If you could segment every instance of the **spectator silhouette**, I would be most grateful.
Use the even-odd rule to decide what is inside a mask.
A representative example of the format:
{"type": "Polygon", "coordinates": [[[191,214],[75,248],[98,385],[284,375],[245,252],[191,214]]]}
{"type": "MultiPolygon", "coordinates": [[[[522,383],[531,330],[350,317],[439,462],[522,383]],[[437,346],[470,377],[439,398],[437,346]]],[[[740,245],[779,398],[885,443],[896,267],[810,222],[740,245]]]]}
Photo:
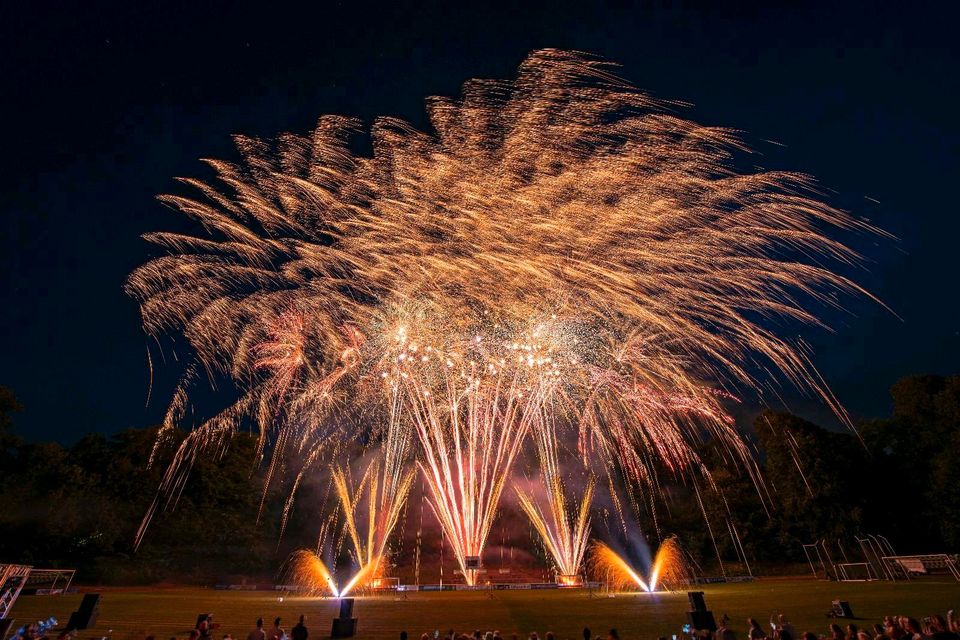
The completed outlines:
{"type": "Polygon", "coordinates": [[[263,628],[263,621],[262,616],[256,620],[255,628],[251,630],[247,637],[247,640],[266,640],[266,633],[263,628]]]}
{"type": "Polygon", "coordinates": [[[309,634],[304,622],[306,621],[304,615],[301,615],[297,624],[293,628],[291,633],[292,637],[292,640],[307,640],[309,634]]]}

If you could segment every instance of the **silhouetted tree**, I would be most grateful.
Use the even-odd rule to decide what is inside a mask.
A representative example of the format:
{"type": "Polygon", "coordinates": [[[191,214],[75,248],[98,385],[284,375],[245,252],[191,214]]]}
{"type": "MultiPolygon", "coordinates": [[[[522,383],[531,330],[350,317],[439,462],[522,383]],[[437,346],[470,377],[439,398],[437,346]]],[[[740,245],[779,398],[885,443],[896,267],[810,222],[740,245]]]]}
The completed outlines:
{"type": "Polygon", "coordinates": [[[916,376],[900,380],[893,387],[894,413],[890,419],[871,421],[863,426],[862,434],[873,456],[871,526],[888,534],[897,545],[912,552],[943,551],[944,547],[955,549],[960,543],[960,466],[957,459],[960,454],[960,376],[916,376]]]}

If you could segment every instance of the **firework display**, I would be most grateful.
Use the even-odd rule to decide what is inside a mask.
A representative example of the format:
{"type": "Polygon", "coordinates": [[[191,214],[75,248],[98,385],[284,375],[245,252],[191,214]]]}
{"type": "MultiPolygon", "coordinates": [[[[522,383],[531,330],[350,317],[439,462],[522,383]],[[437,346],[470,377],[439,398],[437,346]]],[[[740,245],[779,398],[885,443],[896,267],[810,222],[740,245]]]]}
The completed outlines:
{"type": "Polygon", "coordinates": [[[599,541],[593,542],[591,552],[591,570],[595,578],[606,584],[608,588],[619,590],[638,588],[643,591],[652,592],[659,590],[668,589],[688,583],[692,577],[690,567],[678,542],[675,537],[668,537],[660,545],[650,565],[646,581],[642,576],[643,572],[632,565],[625,555],[619,554],[608,545],[599,541]]]}
{"type": "Polygon", "coordinates": [[[383,475],[379,475],[379,465],[375,462],[369,465],[357,489],[353,492],[343,471],[337,469],[333,473],[333,479],[344,516],[346,530],[352,543],[358,570],[337,595],[344,595],[361,581],[372,581],[382,577],[382,563],[390,536],[396,524],[410,488],[414,475],[412,471],[403,472],[395,466],[395,460],[392,466],[389,460],[383,470],[383,475]],[[362,536],[356,512],[365,491],[366,495],[366,536],[362,536]]]}
{"type": "MultiPolygon", "coordinates": [[[[197,455],[218,451],[238,428],[251,423],[259,435],[258,455],[267,455],[265,488],[289,478],[291,499],[305,476],[325,474],[332,480],[356,571],[342,591],[316,553],[299,556],[296,570],[319,589],[340,593],[380,575],[389,540],[416,474],[468,585],[479,579],[471,558],[480,558],[519,459],[537,460],[545,498],[518,489],[516,496],[561,575],[577,576],[588,544],[595,482],[591,475],[577,501],[564,488],[572,467],[597,468],[635,494],[654,494],[663,473],[711,482],[697,451],[705,439],[716,441],[729,461],[753,475],[756,466],[724,403],[782,379],[820,398],[843,419],[844,412],[814,368],[804,343],[774,330],[784,320],[821,326],[813,306],[837,307],[838,294],[865,294],[857,284],[829,267],[858,264],[858,254],[828,234],[832,230],[878,232],[867,224],[824,203],[805,174],[738,169],[746,148],[734,131],[696,124],[677,115],[680,105],[654,99],[612,74],[610,65],[581,54],[546,49],[529,55],[512,81],[470,80],[459,99],[429,99],[430,134],[393,118],[380,118],[371,125],[372,155],[353,152],[359,121],[324,115],[310,135],[284,134],[272,142],[236,136],[242,162],[208,161],[216,180],[182,179],[200,196],[162,195],[161,201],[199,222],[204,234],[150,233],[145,238],[166,251],[132,272],[126,290],[139,301],[147,334],[183,336],[192,351],[158,437],[185,423],[192,391],[202,378],[231,380],[239,399],[192,429],[181,445],[137,538],[142,538],[153,512],[178,494],[197,455]],[[371,457],[357,485],[350,479],[351,443],[362,443],[371,457]]],[[[644,582],[620,559],[637,584],[652,589],[674,563],[664,559],[644,582]]],[[[608,547],[596,553],[612,567],[618,557],[608,547]]]]}
{"type": "Polygon", "coordinates": [[[579,501],[579,507],[568,498],[564,485],[563,470],[558,454],[560,447],[552,420],[539,421],[534,437],[537,447],[539,470],[542,478],[547,507],[546,515],[531,495],[518,488],[517,495],[520,507],[527,516],[550,555],[558,572],[560,581],[567,584],[576,584],[581,571],[581,563],[588,544],[590,527],[590,513],[595,483],[593,477],[589,478],[579,501]],[[571,506],[577,509],[571,512],[571,506]]]}

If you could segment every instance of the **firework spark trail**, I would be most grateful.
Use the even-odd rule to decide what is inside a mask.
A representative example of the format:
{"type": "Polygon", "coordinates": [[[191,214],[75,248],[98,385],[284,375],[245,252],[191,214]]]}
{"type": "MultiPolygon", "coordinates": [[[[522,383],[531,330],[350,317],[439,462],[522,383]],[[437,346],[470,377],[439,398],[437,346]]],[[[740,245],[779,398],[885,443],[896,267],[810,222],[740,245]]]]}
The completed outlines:
{"type": "Polygon", "coordinates": [[[647,583],[630,565],[624,558],[603,542],[595,541],[592,546],[591,559],[591,565],[596,575],[604,580],[612,589],[619,590],[634,586],[638,586],[645,591],[651,590],[647,583]]]}
{"type": "Polygon", "coordinates": [[[648,579],[644,580],[639,571],[635,570],[626,559],[603,542],[595,541],[592,546],[591,555],[591,565],[595,575],[607,581],[612,589],[622,590],[628,587],[637,586],[648,592],[657,591],[658,586],[670,589],[689,582],[692,577],[683,551],[675,537],[669,537],[661,543],[650,567],[648,579]]]}
{"type": "Polygon", "coordinates": [[[306,550],[295,551],[288,563],[290,580],[312,591],[319,592],[326,588],[337,597],[345,596],[358,586],[366,586],[381,575],[388,543],[407,498],[415,475],[412,470],[403,471],[405,440],[402,433],[390,432],[385,441],[383,449],[367,466],[359,482],[354,486],[349,474],[349,468],[332,470],[331,479],[344,521],[343,533],[350,541],[357,568],[343,588],[338,588],[332,573],[317,553],[306,550]]]}
{"type": "Polygon", "coordinates": [[[494,519],[502,492],[514,462],[532,425],[542,418],[542,409],[556,387],[560,368],[541,343],[510,343],[489,345],[480,334],[452,349],[418,340],[402,325],[395,333],[396,347],[385,361],[387,365],[381,374],[392,393],[402,396],[405,414],[412,423],[420,444],[420,465],[430,493],[430,503],[450,542],[467,584],[475,584],[477,569],[468,566],[468,558],[481,556],[494,519]]]}
{"type": "Polygon", "coordinates": [[[839,308],[838,294],[870,295],[829,265],[860,265],[860,255],[829,235],[834,229],[883,233],[822,201],[810,176],[787,172],[737,169],[748,150],[733,130],[698,125],[677,115],[678,104],[655,100],[613,75],[609,64],[575,53],[544,49],[528,56],[513,81],[471,80],[459,100],[430,98],[431,135],[393,118],[380,118],[371,126],[372,156],[359,156],[350,151],[358,121],[324,115],[310,135],[285,134],[271,142],[236,136],[241,162],[209,161],[217,181],[181,180],[200,196],[161,195],[161,201],[200,222],[207,235],[152,233],[145,238],[168,251],[132,272],[126,290],[140,302],[145,332],[154,337],[182,333],[193,351],[159,439],[180,423],[198,372],[232,379],[243,392],[239,402],[197,427],[172,464],[161,491],[175,493],[198,450],[216,449],[246,417],[258,428],[261,452],[271,445],[267,486],[286,468],[314,459],[385,415],[415,424],[421,459],[443,527],[462,532],[463,554],[480,549],[507,471],[527,430],[545,410],[580,424],[581,454],[614,461],[637,486],[655,487],[659,466],[679,475],[703,468],[694,449],[705,433],[721,441],[732,460],[743,463],[750,455],[723,409],[721,389],[762,388],[780,378],[819,397],[845,421],[845,413],[815,370],[803,342],[777,335],[778,320],[823,325],[811,308],[839,308]],[[370,383],[389,349],[385,319],[391,309],[425,309],[428,322],[448,345],[469,340],[475,333],[512,331],[547,313],[575,326],[584,339],[568,349],[578,357],[555,382],[564,387],[520,400],[510,396],[511,375],[483,373],[481,387],[468,393],[456,374],[481,376],[459,361],[448,381],[405,379],[396,392],[370,383]],[[444,398],[422,395],[440,389],[444,398]]]}
{"type": "Polygon", "coordinates": [[[563,582],[575,583],[580,572],[581,564],[588,542],[590,523],[589,516],[594,487],[594,478],[589,478],[579,503],[568,500],[564,489],[558,451],[559,445],[555,422],[547,417],[536,424],[532,433],[537,444],[539,467],[545,489],[548,515],[543,512],[530,495],[518,488],[516,492],[521,508],[527,515],[551,556],[563,582]],[[578,508],[574,514],[567,511],[572,507],[578,508]]]}
{"type": "Polygon", "coordinates": [[[381,576],[388,542],[403,509],[413,483],[415,472],[411,469],[404,469],[409,457],[410,437],[409,429],[398,417],[396,413],[392,413],[384,434],[380,452],[369,463],[358,486],[353,488],[348,478],[349,468],[333,470],[332,479],[344,518],[344,528],[352,543],[354,555],[358,569],[338,595],[345,595],[358,585],[365,586],[381,576]],[[366,536],[362,535],[358,507],[366,493],[366,536]]]}
{"type": "Polygon", "coordinates": [[[649,586],[651,591],[657,591],[657,586],[662,586],[668,590],[672,590],[682,584],[688,584],[692,577],[684,552],[676,537],[668,537],[659,546],[650,571],[649,586]]]}
{"type": "Polygon", "coordinates": [[[551,556],[562,579],[574,584],[579,574],[581,564],[588,542],[590,518],[589,513],[594,483],[592,479],[588,482],[573,522],[568,511],[568,502],[561,483],[556,479],[548,481],[547,498],[549,518],[543,514],[532,498],[518,489],[517,493],[521,508],[527,515],[551,556]]]}
{"type": "Polygon", "coordinates": [[[404,472],[397,467],[396,461],[387,454],[382,468],[379,461],[373,461],[367,468],[357,487],[353,488],[346,473],[340,469],[333,471],[333,481],[344,517],[346,530],[352,543],[358,569],[338,595],[345,595],[357,585],[363,585],[379,577],[390,536],[395,527],[413,482],[414,474],[412,470],[404,472]],[[362,530],[363,523],[357,522],[364,493],[366,497],[366,536],[362,530]]]}
{"type": "Polygon", "coordinates": [[[287,563],[286,576],[291,583],[296,584],[312,593],[319,593],[328,592],[337,598],[341,595],[337,588],[335,581],[329,568],[317,554],[308,550],[298,550],[292,554],[287,563]]]}

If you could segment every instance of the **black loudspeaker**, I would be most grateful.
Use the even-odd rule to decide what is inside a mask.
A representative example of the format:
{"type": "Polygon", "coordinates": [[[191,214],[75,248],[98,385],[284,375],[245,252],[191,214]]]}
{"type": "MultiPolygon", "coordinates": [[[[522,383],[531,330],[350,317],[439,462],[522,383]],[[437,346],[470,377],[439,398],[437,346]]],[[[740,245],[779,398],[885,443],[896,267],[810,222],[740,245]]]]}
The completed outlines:
{"type": "Polygon", "coordinates": [[[354,598],[344,598],[340,600],[340,606],[339,619],[348,619],[353,617],[353,612],[354,598]]]}
{"type": "Polygon", "coordinates": [[[357,618],[335,618],[333,622],[331,634],[331,638],[345,638],[352,637],[356,634],[357,618]]]}
{"type": "Polygon", "coordinates": [[[704,592],[700,591],[701,592],[687,592],[691,612],[702,612],[707,611],[706,604],[705,606],[704,592]]]}
{"type": "Polygon", "coordinates": [[[688,620],[692,628],[698,630],[708,630],[712,632],[717,631],[717,626],[713,615],[711,611],[707,610],[704,597],[704,592],[688,592],[688,599],[691,609],[688,613],[688,620]]]}
{"type": "Polygon", "coordinates": [[[472,569],[481,569],[481,561],[479,556],[465,556],[465,568],[469,570],[472,569]]]}
{"type": "Polygon", "coordinates": [[[13,628],[14,619],[10,618],[6,618],[4,619],[0,619],[0,640],[4,640],[9,632],[11,628],[13,628]]]}
{"type": "Polygon", "coordinates": [[[714,632],[718,629],[712,611],[692,611],[688,613],[688,620],[691,627],[696,630],[709,630],[710,632],[714,632]]]}
{"type": "Polygon", "coordinates": [[[831,613],[833,617],[842,618],[853,618],[855,617],[848,601],[834,600],[832,603],[832,608],[831,613]]]}
{"type": "Polygon", "coordinates": [[[352,637],[356,634],[357,619],[352,617],[354,600],[353,598],[344,598],[340,600],[340,608],[339,617],[334,619],[332,625],[331,638],[345,638],[352,637]]]}
{"type": "Polygon", "coordinates": [[[72,613],[67,626],[67,630],[84,630],[93,627],[96,623],[99,613],[99,605],[102,594],[96,593],[89,593],[84,595],[78,610],[72,613]]]}

